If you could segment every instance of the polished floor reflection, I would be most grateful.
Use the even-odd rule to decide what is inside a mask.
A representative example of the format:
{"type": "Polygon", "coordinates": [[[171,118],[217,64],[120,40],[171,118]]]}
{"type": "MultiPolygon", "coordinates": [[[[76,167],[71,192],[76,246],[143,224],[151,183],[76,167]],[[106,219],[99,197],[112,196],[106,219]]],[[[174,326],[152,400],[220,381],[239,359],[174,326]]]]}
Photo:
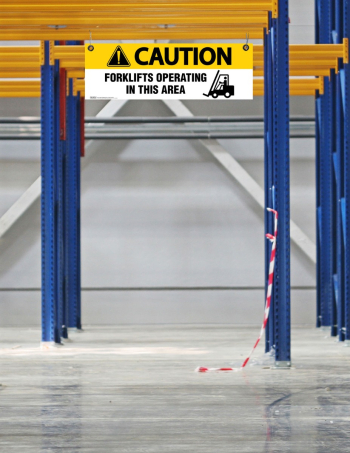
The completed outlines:
{"type": "Polygon", "coordinates": [[[68,452],[171,453],[175,452],[212,453],[216,451],[227,453],[263,452],[334,453],[350,451],[350,349],[328,337],[328,332],[309,328],[293,329],[293,366],[291,370],[276,370],[271,368],[260,346],[256,354],[257,360],[243,372],[200,374],[193,371],[198,366],[221,366],[239,363],[250,350],[259,329],[225,326],[126,326],[109,328],[88,328],[83,332],[72,332],[70,342],[53,350],[41,351],[38,346],[39,330],[0,329],[0,452],[51,452],[64,450],[68,452]]]}

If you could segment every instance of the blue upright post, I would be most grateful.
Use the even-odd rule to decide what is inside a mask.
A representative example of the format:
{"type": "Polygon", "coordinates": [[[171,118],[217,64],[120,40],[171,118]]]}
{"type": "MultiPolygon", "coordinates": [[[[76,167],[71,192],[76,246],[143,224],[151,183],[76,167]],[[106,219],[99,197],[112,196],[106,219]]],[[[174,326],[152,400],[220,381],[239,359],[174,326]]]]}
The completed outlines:
{"type": "Polygon", "coordinates": [[[335,335],[334,328],[336,322],[335,299],[333,283],[334,267],[334,259],[333,255],[334,243],[334,230],[333,226],[334,218],[333,208],[334,184],[333,153],[334,149],[333,138],[333,81],[330,77],[326,77],[324,83],[324,93],[320,98],[321,119],[320,138],[320,158],[319,162],[320,168],[320,205],[321,211],[320,216],[322,241],[320,241],[320,283],[321,313],[322,326],[331,326],[331,335],[335,335]]]}
{"type": "Polygon", "coordinates": [[[322,327],[321,302],[321,291],[320,293],[321,279],[320,251],[321,245],[321,218],[320,195],[320,141],[321,119],[320,106],[321,100],[319,92],[316,93],[315,112],[315,138],[316,136],[315,145],[315,154],[316,176],[316,289],[317,287],[316,296],[316,327],[322,327]]]}
{"type": "MultiPolygon", "coordinates": [[[[66,189],[66,150],[67,148],[66,139],[61,142],[62,160],[62,196],[63,200],[62,211],[62,224],[63,246],[62,250],[63,258],[63,262],[61,263],[63,270],[63,295],[62,318],[62,338],[68,338],[68,310],[67,287],[67,261],[66,257],[67,253],[67,249],[66,214],[67,214],[66,199],[67,192],[66,189]]],[[[66,113],[66,104],[65,106],[65,115],[66,113]]]]}
{"type": "Polygon", "coordinates": [[[273,199],[279,216],[276,255],[276,263],[274,285],[274,326],[276,357],[276,366],[289,367],[291,363],[290,344],[290,206],[289,183],[289,36],[288,29],[289,23],[288,0],[278,0],[278,18],[272,20],[272,24],[270,36],[272,47],[272,62],[273,78],[272,82],[273,92],[273,121],[272,130],[273,152],[273,199]]]}
{"type": "Polygon", "coordinates": [[[64,99],[62,95],[62,115],[64,111],[64,118],[61,119],[64,123],[64,139],[61,144],[62,150],[62,188],[63,192],[62,194],[64,202],[63,205],[62,219],[63,223],[63,242],[64,246],[63,251],[64,256],[63,263],[63,283],[64,293],[63,316],[63,321],[62,334],[63,338],[68,338],[69,312],[68,282],[68,233],[67,229],[68,223],[68,204],[67,198],[68,194],[67,185],[67,160],[68,138],[68,105],[67,82],[67,75],[65,71],[64,99]]]}
{"type": "Polygon", "coordinates": [[[342,201],[344,197],[344,177],[343,173],[344,163],[343,149],[344,137],[344,118],[342,104],[341,90],[340,73],[336,77],[336,151],[333,155],[334,161],[334,168],[336,183],[336,200],[335,204],[336,212],[336,273],[334,276],[334,287],[336,299],[337,313],[337,331],[340,341],[344,341],[344,302],[345,304],[344,295],[344,237],[342,225],[342,201]]]}
{"type": "MultiPolygon", "coordinates": [[[[317,296],[318,300],[318,326],[331,326],[331,335],[337,335],[337,323],[336,304],[334,288],[334,276],[336,269],[335,249],[336,244],[335,237],[335,182],[333,160],[333,153],[335,149],[334,122],[335,114],[334,110],[335,78],[333,73],[333,77],[326,77],[324,83],[324,94],[317,96],[316,104],[317,114],[317,166],[317,203],[318,242],[317,247],[319,248],[317,256],[318,260],[317,266],[318,280],[317,296]]],[[[316,42],[322,44],[332,44],[333,1],[329,0],[316,0],[316,42]]]]}
{"type": "Polygon", "coordinates": [[[82,143],[84,143],[84,139],[81,135],[81,115],[83,114],[84,110],[82,106],[82,101],[80,96],[80,92],[78,92],[76,98],[77,111],[76,122],[77,143],[76,162],[76,196],[77,204],[76,213],[77,219],[76,224],[77,246],[76,254],[77,270],[76,275],[77,277],[76,286],[77,314],[76,319],[76,329],[82,329],[81,320],[81,218],[80,209],[81,187],[81,180],[80,176],[81,168],[80,164],[81,156],[81,151],[82,143]]]}
{"type": "Polygon", "coordinates": [[[65,215],[66,249],[66,295],[68,312],[67,315],[69,328],[80,328],[80,321],[78,318],[80,308],[79,303],[78,294],[80,294],[79,287],[80,282],[79,273],[80,266],[79,261],[78,230],[79,225],[78,218],[78,189],[77,166],[78,145],[77,110],[77,97],[74,93],[73,79],[69,79],[69,94],[67,100],[67,126],[66,171],[66,211],[65,215]]]}
{"type": "MultiPolygon", "coordinates": [[[[66,222],[66,232],[67,248],[66,257],[67,275],[66,280],[67,310],[67,320],[69,328],[74,328],[81,329],[81,270],[80,257],[81,253],[80,240],[80,153],[81,139],[80,134],[81,130],[80,125],[80,93],[73,93],[73,80],[70,80],[69,93],[67,107],[67,117],[69,122],[68,131],[68,141],[66,159],[66,171],[67,183],[66,188],[67,204],[66,213],[67,217],[66,222]]],[[[84,41],[67,41],[66,45],[79,45],[84,44],[84,41]]]]}
{"type": "Polygon", "coordinates": [[[41,214],[42,256],[42,342],[60,342],[59,328],[57,321],[57,283],[56,274],[57,262],[56,258],[57,246],[57,222],[56,199],[56,168],[57,164],[56,157],[56,136],[55,131],[56,127],[55,118],[54,65],[51,56],[52,42],[46,41],[41,44],[42,61],[41,70],[41,175],[42,181],[41,214]]]}
{"type": "MultiPolygon", "coordinates": [[[[335,152],[333,155],[334,170],[336,185],[335,213],[336,259],[336,271],[334,277],[334,288],[337,311],[337,331],[340,341],[344,340],[345,317],[344,282],[344,238],[342,224],[342,200],[344,197],[344,177],[343,173],[344,163],[343,149],[344,137],[344,118],[342,100],[341,77],[344,70],[342,61],[340,59],[339,64],[339,71],[335,78],[335,152]]],[[[343,31],[343,0],[335,0],[335,29],[333,33],[333,44],[341,44],[344,36],[343,31]]]]}
{"type": "MultiPolygon", "coordinates": [[[[273,109],[272,68],[272,45],[270,32],[271,28],[271,13],[269,13],[269,29],[265,30],[264,41],[264,105],[265,153],[264,159],[265,185],[265,207],[274,208],[273,191],[273,142],[272,138],[273,128],[273,109]]],[[[265,351],[271,353],[275,346],[274,315],[274,302],[272,293],[269,318],[265,333],[265,351]]],[[[269,271],[271,247],[271,242],[266,240],[265,243],[265,295],[267,291],[269,271]]],[[[270,213],[265,210],[265,233],[273,234],[274,228],[273,219],[270,213]]]]}
{"type": "MultiPolygon", "coordinates": [[[[344,166],[343,170],[344,186],[344,204],[343,215],[345,252],[344,281],[344,298],[345,302],[344,317],[345,340],[350,340],[350,113],[349,109],[350,103],[350,64],[344,64],[343,72],[341,76],[342,86],[342,93],[344,121],[344,166]]],[[[343,0],[343,23],[344,37],[350,38],[350,0],[343,0]]]]}
{"type": "MultiPolygon", "coordinates": [[[[321,302],[321,294],[320,290],[321,284],[320,248],[321,238],[321,226],[320,187],[320,144],[321,122],[321,108],[320,110],[321,100],[320,95],[318,91],[316,91],[315,110],[315,157],[316,173],[315,171],[316,181],[316,290],[316,327],[322,327],[321,302]]],[[[318,0],[315,0],[315,42],[318,43],[319,29],[319,9],[318,0]]]]}
{"type": "MultiPolygon", "coordinates": [[[[288,0],[279,0],[278,18],[269,18],[269,30],[265,32],[264,51],[265,55],[264,66],[265,144],[265,206],[276,209],[279,215],[276,255],[276,262],[275,275],[269,319],[266,331],[266,353],[275,349],[276,366],[283,367],[289,367],[291,363],[290,346],[290,232],[289,225],[290,221],[289,200],[289,75],[288,0]]],[[[265,255],[265,281],[267,286],[270,252],[271,248],[270,244],[266,242],[265,255]]],[[[265,213],[265,233],[273,233],[273,219],[271,214],[265,213]]]]}
{"type": "Polygon", "coordinates": [[[54,97],[55,95],[54,104],[55,116],[54,120],[55,128],[55,181],[56,189],[55,193],[56,215],[56,268],[57,301],[56,308],[57,330],[57,337],[56,342],[61,342],[62,333],[63,317],[64,293],[64,282],[63,278],[64,266],[63,243],[63,192],[62,169],[62,149],[60,137],[60,73],[59,60],[55,60],[54,65],[54,97]]]}
{"type": "Polygon", "coordinates": [[[318,98],[320,112],[318,116],[319,126],[319,150],[318,163],[319,167],[318,171],[319,175],[319,205],[317,209],[318,215],[317,217],[319,225],[319,266],[319,279],[320,285],[318,289],[319,293],[321,326],[331,326],[331,309],[333,292],[331,246],[332,248],[331,225],[332,216],[331,201],[331,173],[333,168],[333,164],[330,159],[332,158],[331,143],[331,126],[329,113],[331,93],[330,86],[330,81],[325,78],[324,89],[324,94],[318,98]]]}

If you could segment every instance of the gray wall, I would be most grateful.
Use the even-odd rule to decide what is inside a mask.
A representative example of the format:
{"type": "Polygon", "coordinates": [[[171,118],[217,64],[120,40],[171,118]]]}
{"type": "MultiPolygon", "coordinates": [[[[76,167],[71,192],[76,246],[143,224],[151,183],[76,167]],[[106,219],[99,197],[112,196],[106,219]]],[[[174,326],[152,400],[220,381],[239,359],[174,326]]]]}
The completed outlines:
{"type": "MultiPolygon", "coordinates": [[[[89,157],[85,159],[82,175],[82,279],[83,323],[88,324],[175,322],[261,323],[264,298],[263,283],[263,252],[264,248],[263,211],[197,141],[150,141],[99,141],[89,145],[89,157]],[[219,286],[237,288],[229,290],[182,289],[187,288],[219,286]]],[[[38,201],[0,241],[0,325],[39,325],[40,318],[40,206],[38,201]]],[[[40,151],[38,142],[0,142],[0,216],[4,213],[11,205],[40,174],[40,151]]],[[[291,143],[291,212],[293,220],[315,241],[314,141],[310,139],[293,139],[291,143]]],[[[315,269],[304,255],[292,246],[292,314],[294,323],[315,323],[315,269]]],[[[263,140],[223,140],[222,144],[263,187],[263,140]]],[[[263,115],[262,98],[251,101],[199,101],[185,103],[195,115],[263,115]]],[[[313,12],[307,2],[291,1],[291,42],[313,42],[313,12]]],[[[39,101],[31,99],[0,99],[0,116],[39,115],[39,101]]],[[[171,115],[162,102],[133,101],[124,106],[119,115],[171,115]]],[[[291,114],[314,114],[314,102],[312,98],[292,98],[291,114]]],[[[88,101],[86,114],[95,115],[104,104],[98,101],[88,101]]]]}

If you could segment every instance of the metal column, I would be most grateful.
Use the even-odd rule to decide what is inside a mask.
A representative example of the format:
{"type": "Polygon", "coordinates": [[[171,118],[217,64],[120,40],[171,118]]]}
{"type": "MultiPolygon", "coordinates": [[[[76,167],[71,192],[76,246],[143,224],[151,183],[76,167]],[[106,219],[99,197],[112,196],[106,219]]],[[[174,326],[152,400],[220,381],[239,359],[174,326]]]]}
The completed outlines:
{"type": "MultiPolygon", "coordinates": [[[[345,325],[344,272],[344,250],[345,244],[342,224],[344,199],[344,175],[343,171],[344,165],[344,119],[341,80],[344,76],[343,62],[339,59],[339,72],[335,76],[335,91],[334,95],[335,111],[335,123],[334,127],[335,139],[333,157],[335,183],[336,183],[334,206],[335,211],[334,216],[334,233],[335,265],[336,269],[333,277],[334,291],[336,304],[337,326],[337,332],[340,342],[345,339],[344,331],[345,325]]],[[[343,0],[336,0],[334,7],[334,23],[335,29],[332,33],[333,43],[336,44],[342,43],[344,35],[343,30],[343,0]]]]}
{"type": "MultiPolygon", "coordinates": [[[[273,293],[273,299],[272,316],[269,323],[266,348],[270,351],[274,346],[276,366],[283,367],[289,367],[291,363],[290,346],[290,215],[289,188],[289,73],[288,0],[278,0],[278,19],[271,19],[270,31],[266,34],[265,81],[265,154],[267,160],[265,167],[265,189],[267,193],[265,200],[269,207],[273,206],[279,212],[279,229],[277,239],[275,281],[273,293]]],[[[266,228],[271,228],[270,224],[271,220],[267,219],[265,223],[266,228]]]]}
{"type": "MultiPolygon", "coordinates": [[[[345,262],[344,279],[344,318],[345,340],[350,340],[350,240],[349,242],[350,234],[350,114],[349,110],[350,100],[350,64],[345,64],[340,76],[342,92],[342,103],[344,119],[344,129],[343,133],[344,143],[344,165],[343,169],[344,191],[344,197],[342,215],[343,213],[344,237],[344,258],[345,262]]],[[[343,28],[345,37],[350,38],[350,0],[343,0],[343,28]]]]}
{"type": "Polygon", "coordinates": [[[57,317],[57,303],[58,303],[56,274],[57,270],[57,208],[56,169],[57,124],[55,121],[55,102],[54,104],[55,92],[54,66],[51,56],[51,50],[52,42],[46,41],[41,44],[42,59],[41,74],[41,174],[42,182],[41,215],[42,257],[42,342],[60,342],[59,327],[57,317]]]}
{"type": "Polygon", "coordinates": [[[60,78],[60,73],[59,60],[55,60],[54,65],[54,111],[55,115],[54,119],[55,129],[55,181],[56,187],[55,194],[56,216],[56,274],[57,296],[56,312],[57,326],[57,335],[56,342],[60,343],[62,335],[64,296],[64,267],[63,252],[64,248],[63,225],[63,191],[62,168],[62,153],[60,119],[60,101],[62,85],[60,78]]]}
{"type": "Polygon", "coordinates": [[[79,96],[74,93],[74,83],[73,79],[69,79],[69,92],[67,100],[67,136],[66,159],[66,166],[65,171],[66,175],[65,212],[65,221],[66,249],[65,253],[66,271],[66,296],[68,313],[67,318],[68,328],[81,328],[80,307],[80,199],[80,156],[79,139],[80,131],[79,102],[79,96]]]}
{"type": "MultiPolygon", "coordinates": [[[[265,206],[275,208],[274,200],[273,173],[273,144],[272,140],[273,122],[273,110],[272,73],[272,42],[269,35],[271,28],[271,12],[269,15],[269,30],[265,30],[264,41],[264,75],[264,133],[265,137],[264,146],[264,175],[265,185],[264,189],[265,201],[265,206]]],[[[274,298],[272,293],[269,318],[265,333],[265,352],[273,352],[275,347],[274,322],[274,298]]],[[[265,245],[265,293],[267,293],[269,271],[271,248],[271,242],[266,240],[265,245]]],[[[265,210],[265,233],[272,232],[274,229],[272,215],[265,210]]]]}
{"type": "MultiPolygon", "coordinates": [[[[336,207],[335,203],[336,197],[336,185],[333,160],[333,153],[335,149],[334,121],[335,115],[334,105],[335,89],[335,75],[333,70],[330,78],[326,77],[324,83],[324,95],[318,95],[316,100],[317,118],[316,132],[317,136],[317,220],[318,253],[317,272],[318,288],[317,286],[318,314],[317,326],[331,326],[331,335],[337,335],[337,320],[335,291],[337,280],[334,276],[336,272],[336,251],[335,230],[336,226],[335,217],[336,207]]],[[[316,0],[316,43],[325,44],[332,44],[333,12],[333,1],[327,0],[316,0]]]]}
{"type": "Polygon", "coordinates": [[[84,146],[85,138],[82,134],[84,131],[81,126],[82,120],[84,123],[84,100],[78,91],[76,98],[77,113],[76,122],[77,143],[76,162],[76,198],[77,202],[76,211],[76,232],[77,238],[76,261],[77,270],[76,273],[76,293],[77,291],[76,299],[77,303],[76,310],[76,328],[80,329],[82,328],[81,323],[81,216],[80,209],[81,187],[81,171],[80,160],[83,153],[82,149],[84,146]]]}

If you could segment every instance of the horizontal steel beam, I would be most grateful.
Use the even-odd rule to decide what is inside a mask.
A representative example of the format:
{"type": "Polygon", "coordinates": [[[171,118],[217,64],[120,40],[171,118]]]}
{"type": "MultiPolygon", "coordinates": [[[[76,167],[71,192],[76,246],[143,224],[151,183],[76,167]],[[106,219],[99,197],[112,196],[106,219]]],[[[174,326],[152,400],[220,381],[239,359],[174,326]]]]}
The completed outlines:
{"type": "MultiPolygon", "coordinates": [[[[85,139],[102,140],[148,140],[163,139],[161,140],[170,139],[174,140],[177,139],[229,139],[263,139],[265,134],[256,134],[252,133],[244,134],[231,133],[213,132],[202,132],[190,133],[186,132],[182,133],[166,133],[144,132],[142,133],[126,133],[110,134],[106,133],[92,134],[85,134],[85,139]]],[[[0,134],[0,140],[40,140],[40,134],[24,134],[22,135],[0,134]]],[[[314,138],[315,134],[305,133],[307,134],[291,134],[290,138],[314,138]]]]}
{"type": "MultiPolygon", "coordinates": [[[[347,63],[348,57],[348,40],[345,38],[343,44],[332,44],[294,45],[290,45],[289,52],[290,60],[301,65],[322,62],[333,65],[336,59],[343,58],[345,63],[347,63]]],[[[36,46],[2,46],[0,49],[0,58],[4,61],[13,59],[15,61],[32,60],[40,57],[40,47],[36,46]]],[[[85,49],[82,45],[66,46],[57,45],[52,48],[54,58],[63,59],[71,59],[84,60],[85,49]]],[[[263,65],[263,59],[264,51],[262,45],[254,45],[254,64],[259,65],[263,65]]]]}
{"type": "MultiPolygon", "coordinates": [[[[104,40],[194,40],[200,39],[202,40],[211,39],[246,39],[246,33],[249,33],[249,39],[263,39],[263,29],[252,26],[247,26],[243,29],[222,26],[219,28],[212,26],[210,28],[194,29],[190,27],[184,27],[183,29],[167,27],[165,23],[163,27],[154,27],[139,29],[130,27],[130,29],[121,29],[116,27],[102,28],[93,28],[93,41],[104,40]]],[[[22,27],[16,28],[7,28],[1,27],[0,34],[0,40],[4,41],[27,40],[84,40],[88,42],[90,38],[89,27],[81,28],[74,27],[70,28],[42,28],[30,27],[26,29],[22,27]]]]}
{"type": "Polygon", "coordinates": [[[232,12],[216,10],[212,10],[211,14],[205,12],[192,12],[184,10],[182,14],[180,13],[170,16],[164,11],[158,12],[154,10],[141,13],[124,12],[88,13],[70,12],[69,14],[63,13],[21,13],[19,10],[14,13],[2,13],[0,16],[0,25],[27,26],[58,25],[87,26],[91,27],[95,26],[106,25],[114,26],[119,24],[124,25],[149,25],[170,24],[194,25],[198,24],[205,25],[212,25],[225,24],[233,26],[237,26],[247,25],[264,28],[268,27],[268,16],[266,12],[232,12]]]}
{"type": "Polygon", "coordinates": [[[75,0],[71,2],[67,1],[63,1],[59,2],[46,0],[39,0],[29,1],[21,0],[17,3],[15,3],[4,0],[0,6],[0,12],[11,12],[15,11],[28,12],[68,12],[115,11],[141,9],[167,9],[171,10],[176,9],[186,9],[201,8],[202,10],[215,8],[219,9],[223,8],[228,10],[245,11],[268,11],[277,12],[277,0],[256,0],[252,1],[240,0],[220,0],[214,3],[208,0],[172,0],[171,2],[165,1],[142,1],[104,0],[99,3],[94,0],[90,1],[78,2],[75,0]]]}
{"type": "MultiPolygon", "coordinates": [[[[125,124],[148,123],[258,123],[264,122],[264,117],[252,116],[238,117],[226,116],[208,117],[204,116],[196,117],[177,117],[114,117],[110,118],[94,117],[85,117],[85,123],[125,124]]],[[[40,124],[40,117],[0,117],[0,124],[40,124]]],[[[289,118],[291,122],[315,122],[315,116],[293,116],[289,118]]]]}

